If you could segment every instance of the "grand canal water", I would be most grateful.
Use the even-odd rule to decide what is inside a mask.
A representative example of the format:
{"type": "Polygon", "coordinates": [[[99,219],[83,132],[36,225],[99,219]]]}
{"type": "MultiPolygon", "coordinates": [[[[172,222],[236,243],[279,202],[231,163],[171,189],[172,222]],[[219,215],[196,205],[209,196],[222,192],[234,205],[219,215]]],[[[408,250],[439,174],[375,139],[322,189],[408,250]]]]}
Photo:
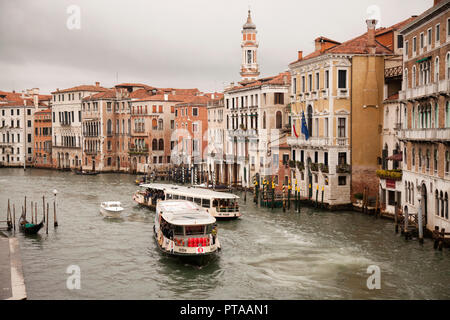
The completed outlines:
{"type": "Polygon", "coordinates": [[[223,249],[216,260],[203,267],[188,265],[160,254],[152,238],[153,212],[135,205],[131,197],[137,188],[134,184],[134,176],[122,174],[103,174],[96,176],[80,176],[72,173],[33,169],[0,169],[0,216],[5,219],[8,197],[16,206],[16,215],[25,195],[31,200],[38,201],[38,211],[42,214],[42,195],[53,200],[52,190],[57,188],[58,217],[59,227],[55,230],[51,225],[47,236],[42,229],[39,236],[31,237],[16,233],[20,241],[25,279],[29,299],[450,299],[450,250],[434,251],[430,240],[425,240],[423,247],[416,241],[406,241],[394,232],[393,222],[353,212],[332,212],[303,208],[297,213],[255,207],[249,195],[246,203],[241,199],[243,217],[237,221],[219,222],[219,235],[223,249]],[[99,203],[108,200],[120,200],[126,209],[126,217],[121,220],[107,220],[99,214],[99,203]],[[81,269],[81,290],[69,290],[66,285],[67,267],[75,264],[81,269]],[[375,264],[381,269],[381,290],[367,289],[367,267],[375,264]]]}

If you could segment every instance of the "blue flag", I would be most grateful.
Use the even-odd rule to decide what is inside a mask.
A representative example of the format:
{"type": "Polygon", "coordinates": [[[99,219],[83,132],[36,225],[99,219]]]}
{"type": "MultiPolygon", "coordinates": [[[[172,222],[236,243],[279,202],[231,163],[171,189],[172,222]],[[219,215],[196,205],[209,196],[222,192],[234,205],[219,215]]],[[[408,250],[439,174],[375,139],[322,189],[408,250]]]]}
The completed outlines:
{"type": "Polygon", "coordinates": [[[309,138],[309,133],[305,118],[304,112],[302,110],[302,123],[301,132],[305,135],[305,139],[308,140],[309,138]]]}

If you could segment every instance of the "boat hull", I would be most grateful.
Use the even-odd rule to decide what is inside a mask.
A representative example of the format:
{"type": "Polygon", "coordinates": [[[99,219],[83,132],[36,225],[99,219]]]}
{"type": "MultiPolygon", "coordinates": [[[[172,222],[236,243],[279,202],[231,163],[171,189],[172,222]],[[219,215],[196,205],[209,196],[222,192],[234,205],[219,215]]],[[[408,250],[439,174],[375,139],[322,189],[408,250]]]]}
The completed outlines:
{"type": "Polygon", "coordinates": [[[30,235],[37,234],[39,231],[43,226],[43,222],[34,225],[30,227],[25,227],[24,225],[20,225],[20,230],[24,232],[25,234],[30,235]]]}
{"type": "Polygon", "coordinates": [[[154,229],[154,234],[153,238],[160,252],[166,256],[179,259],[186,263],[194,264],[199,265],[204,265],[217,258],[217,254],[220,250],[220,245],[216,250],[200,254],[196,253],[181,253],[173,251],[167,250],[162,246],[158,240],[157,234],[154,229]]]}
{"type": "Polygon", "coordinates": [[[120,218],[123,211],[123,210],[118,211],[114,211],[103,208],[101,208],[100,211],[103,216],[113,218],[120,218]]]}

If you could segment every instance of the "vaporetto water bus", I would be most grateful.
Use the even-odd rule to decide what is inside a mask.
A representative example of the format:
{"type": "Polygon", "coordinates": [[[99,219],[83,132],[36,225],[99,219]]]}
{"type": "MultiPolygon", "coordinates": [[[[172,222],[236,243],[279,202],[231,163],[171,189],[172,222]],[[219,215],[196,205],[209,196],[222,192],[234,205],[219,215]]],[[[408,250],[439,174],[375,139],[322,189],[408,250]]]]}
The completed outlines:
{"type": "Polygon", "coordinates": [[[191,201],[206,209],[206,211],[217,219],[232,219],[239,218],[241,215],[238,202],[239,197],[231,193],[219,192],[208,189],[181,186],[170,184],[160,184],[153,183],[149,184],[140,184],[141,189],[134,194],[133,199],[139,204],[155,209],[158,200],[179,200],[177,199],[191,201]]]}
{"type": "Polygon", "coordinates": [[[216,219],[208,213],[205,209],[190,201],[184,200],[160,200],[157,202],[154,229],[154,235],[158,248],[165,254],[193,259],[197,262],[203,263],[214,254],[220,250],[220,244],[217,233],[216,219]]]}

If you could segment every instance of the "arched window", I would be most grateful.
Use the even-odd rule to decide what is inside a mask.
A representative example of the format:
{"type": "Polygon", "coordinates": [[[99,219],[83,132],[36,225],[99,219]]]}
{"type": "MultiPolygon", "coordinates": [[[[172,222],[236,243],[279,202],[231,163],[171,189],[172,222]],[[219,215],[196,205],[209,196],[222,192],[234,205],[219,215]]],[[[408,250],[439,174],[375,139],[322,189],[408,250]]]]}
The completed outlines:
{"type": "Polygon", "coordinates": [[[307,122],[309,135],[311,136],[313,131],[312,130],[312,123],[313,109],[311,105],[309,105],[307,109],[307,122]]]}
{"type": "Polygon", "coordinates": [[[112,134],[112,121],[109,119],[107,122],[107,134],[110,135],[112,134]]]}
{"type": "Polygon", "coordinates": [[[435,192],[435,214],[439,216],[439,203],[440,205],[439,197],[439,193],[437,189],[435,192]]]}
{"type": "Polygon", "coordinates": [[[159,139],[159,150],[164,150],[164,140],[163,139],[159,139]]]}
{"type": "Polygon", "coordinates": [[[417,87],[416,86],[416,66],[413,66],[412,71],[412,79],[411,88],[417,87]]]}
{"type": "Polygon", "coordinates": [[[152,128],[153,130],[157,130],[157,120],[156,119],[152,119],[152,128]]]}
{"type": "MultiPolygon", "coordinates": [[[[444,204],[444,198],[442,190],[440,193],[440,205],[441,217],[444,217],[445,213],[443,212],[445,211],[444,204]]],[[[438,214],[439,216],[439,211],[438,214]]]]}
{"type": "Polygon", "coordinates": [[[444,205],[445,219],[449,220],[448,205],[448,194],[449,193],[445,192],[444,205]]]}
{"type": "Polygon", "coordinates": [[[404,85],[404,90],[405,90],[409,87],[408,84],[408,70],[409,69],[405,68],[404,73],[404,82],[403,87],[404,85]]]}
{"type": "Polygon", "coordinates": [[[446,60],[446,78],[447,80],[450,79],[450,53],[447,53],[446,60]]]}
{"type": "Polygon", "coordinates": [[[439,81],[439,57],[436,57],[435,62],[435,77],[434,81],[437,82],[439,81]]]}
{"type": "Polygon", "coordinates": [[[157,139],[153,139],[152,142],[152,150],[158,150],[158,144],[157,139]]]}
{"type": "Polygon", "coordinates": [[[163,130],[163,119],[159,119],[158,122],[158,130],[163,130]]]}
{"type": "Polygon", "coordinates": [[[263,129],[266,129],[266,112],[264,112],[263,115],[263,129]]]}
{"type": "Polygon", "coordinates": [[[281,129],[282,127],[282,115],[281,111],[277,111],[276,114],[276,127],[277,129],[281,129]]]}

